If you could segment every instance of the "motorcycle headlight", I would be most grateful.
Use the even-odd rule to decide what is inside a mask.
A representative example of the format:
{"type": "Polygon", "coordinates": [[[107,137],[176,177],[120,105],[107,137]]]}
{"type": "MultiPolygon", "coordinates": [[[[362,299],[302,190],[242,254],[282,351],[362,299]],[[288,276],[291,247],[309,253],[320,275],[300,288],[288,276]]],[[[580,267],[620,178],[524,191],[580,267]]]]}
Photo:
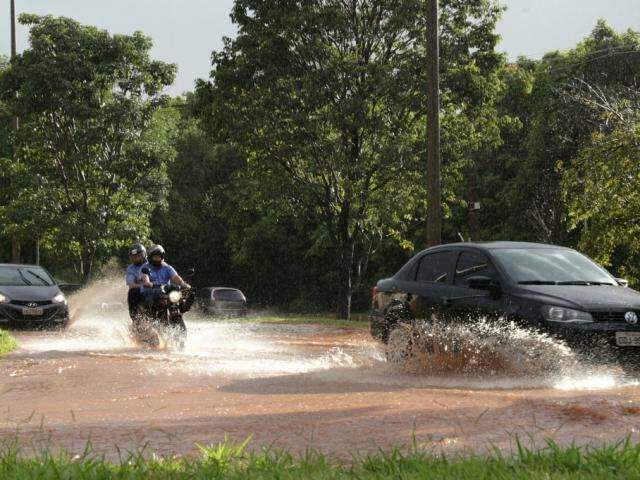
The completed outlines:
{"type": "Polygon", "coordinates": [[[174,290],[169,293],[169,298],[170,302],[174,303],[178,303],[182,297],[182,296],[181,292],[177,291],[174,290]]]}
{"type": "Polygon", "coordinates": [[[61,293],[58,294],[51,300],[55,303],[65,303],[66,301],[66,297],[61,293]]]}
{"type": "Polygon", "coordinates": [[[8,297],[2,294],[0,294],[0,304],[7,303],[10,301],[8,297]]]}
{"type": "Polygon", "coordinates": [[[551,322],[568,323],[592,323],[593,321],[592,315],[588,312],[560,307],[547,305],[542,308],[542,312],[544,319],[551,322]]]}

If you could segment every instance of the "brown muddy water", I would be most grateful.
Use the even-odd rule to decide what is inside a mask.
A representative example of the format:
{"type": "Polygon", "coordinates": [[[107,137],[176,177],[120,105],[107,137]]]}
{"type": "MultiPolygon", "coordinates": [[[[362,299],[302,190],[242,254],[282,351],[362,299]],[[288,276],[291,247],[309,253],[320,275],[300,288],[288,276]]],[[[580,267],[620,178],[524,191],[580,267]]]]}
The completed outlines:
{"type": "MultiPolygon", "coordinates": [[[[640,388],[637,381],[623,376],[616,367],[567,361],[561,347],[543,345],[542,367],[525,371],[497,365],[486,371],[407,369],[386,362],[383,349],[363,329],[316,326],[211,321],[194,315],[187,315],[188,338],[184,351],[148,351],[135,346],[129,338],[127,312],[114,301],[85,293],[75,323],[65,332],[15,332],[21,348],[0,361],[0,437],[4,440],[16,439],[28,449],[45,446],[82,452],[88,440],[95,451],[117,459],[117,452],[142,448],[164,455],[196,453],[197,446],[229,440],[242,441],[251,435],[253,447],[268,445],[302,451],[310,447],[332,455],[348,458],[351,451],[364,453],[393,446],[412,446],[439,451],[483,451],[493,445],[510,450],[517,439],[542,446],[547,437],[562,443],[594,444],[628,437],[640,439],[640,388]],[[565,362],[562,368],[553,368],[552,362],[565,362]]],[[[536,360],[514,348],[508,351],[515,365],[536,360]]],[[[538,340],[526,336],[521,345],[529,350],[538,340]]],[[[482,345],[491,344],[491,332],[482,345]]]]}

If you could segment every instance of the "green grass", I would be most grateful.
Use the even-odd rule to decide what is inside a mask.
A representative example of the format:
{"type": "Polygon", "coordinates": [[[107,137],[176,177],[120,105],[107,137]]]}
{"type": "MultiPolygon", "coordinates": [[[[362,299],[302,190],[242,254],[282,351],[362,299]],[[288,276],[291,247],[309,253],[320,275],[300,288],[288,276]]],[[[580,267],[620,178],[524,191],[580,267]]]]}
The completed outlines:
{"type": "Polygon", "coordinates": [[[507,456],[499,452],[486,456],[441,456],[416,451],[406,454],[397,449],[364,457],[355,457],[347,462],[334,460],[313,451],[297,456],[286,452],[271,450],[254,453],[247,451],[246,444],[236,445],[226,443],[200,448],[200,456],[193,458],[160,458],[144,452],[123,456],[120,461],[113,463],[94,455],[87,449],[84,454],[74,457],[42,451],[31,457],[11,444],[0,450],[0,478],[15,479],[212,479],[441,479],[583,479],[640,478],[640,445],[627,442],[596,448],[560,447],[551,441],[540,450],[528,449],[520,445],[514,455],[507,456]]]}
{"type": "Polygon", "coordinates": [[[17,347],[17,343],[15,339],[6,331],[0,329],[0,357],[10,352],[17,347]]]}
{"type": "Polygon", "coordinates": [[[272,324],[276,323],[289,324],[311,324],[332,326],[339,327],[368,328],[368,321],[365,314],[359,314],[352,316],[352,320],[341,320],[334,318],[327,314],[307,315],[274,315],[256,316],[250,315],[242,320],[253,323],[272,324]]]}

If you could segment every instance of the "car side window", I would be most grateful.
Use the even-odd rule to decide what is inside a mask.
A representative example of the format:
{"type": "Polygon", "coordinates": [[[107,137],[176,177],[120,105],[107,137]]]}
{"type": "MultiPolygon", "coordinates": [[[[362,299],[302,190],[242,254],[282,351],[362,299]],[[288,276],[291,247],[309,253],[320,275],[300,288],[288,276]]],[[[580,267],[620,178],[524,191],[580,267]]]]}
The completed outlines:
{"type": "Polygon", "coordinates": [[[490,278],[495,281],[498,280],[496,271],[491,264],[488,258],[481,253],[469,251],[463,251],[460,255],[457,262],[454,282],[456,286],[468,287],[467,278],[474,276],[485,276],[490,278]]]}
{"type": "Polygon", "coordinates": [[[430,282],[447,283],[452,265],[452,252],[437,252],[423,256],[420,262],[416,278],[417,281],[426,282],[430,282]]]}

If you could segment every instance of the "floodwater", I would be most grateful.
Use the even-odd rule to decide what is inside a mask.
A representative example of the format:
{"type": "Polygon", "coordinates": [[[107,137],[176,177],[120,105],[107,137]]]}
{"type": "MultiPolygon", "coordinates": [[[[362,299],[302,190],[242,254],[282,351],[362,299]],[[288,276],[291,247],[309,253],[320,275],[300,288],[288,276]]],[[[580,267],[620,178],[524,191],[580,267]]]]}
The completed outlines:
{"type": "MultiPolygon", "coordinates": [[[[144,350],[129,339],[127,313],[121,306],[86,293],[76,299],[77,319],[66,332],[15,332],[21,348],[0,361],[0,438],[18,441],[27,448],[54,447],[82,453],[88,440],[95,451],[116,459],[119,452],[138,451],[142,446],[161,455],[197,453],[196,444],[207,445],[229,439],[240,442],[251,436],[254,448],[266,445],[303,451],[309,447],[347,459],[352,452],[364,453],[394,446],[456,452],[481,451],[496,446],[509,450],[517,440],[542,446],[549,437],[561,443],[589,444],[640,436],[640,388],[637,381],[624,376],[616,367],[567,359],[561,346],[525,336],[520,345],[529,350],[535,342],[542,343],[541,368],[522,372],[512,367],[534,360],[512,343],[506,355],[515,355],[508,369],[500,361],[487,371],[469,369],[440,371],[407,368],[386,362],[384,350],[362,329],[304,325],[260,324],[256,322],[213,321],[187,314],[188,339],[183,352],[144,350]],[[565,362],[557,369],[550,362],[565,362]]],[[[492,332],[485,331],[485,347],[492,332]]]]}

